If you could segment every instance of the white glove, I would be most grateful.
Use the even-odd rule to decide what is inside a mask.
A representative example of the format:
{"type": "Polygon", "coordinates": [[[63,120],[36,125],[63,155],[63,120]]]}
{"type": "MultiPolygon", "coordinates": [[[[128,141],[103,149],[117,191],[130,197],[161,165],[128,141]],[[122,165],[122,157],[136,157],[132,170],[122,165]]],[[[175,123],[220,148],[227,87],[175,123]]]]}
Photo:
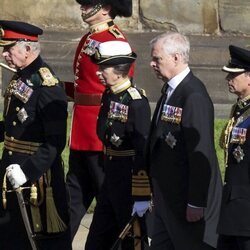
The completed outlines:
{"type": "Polygon", "coordinates": [[[141,217],[144,215],[149,208],[150,206],[150,201],[135,201],[133,207],[132,215],[134,215],[134,213],[137,213],[138,216],[141,217]]]}
{"type": "Polygon", "coordinates": [[[20,167],[20,165],[18,164],[10,164],[6,169],[6,174],[10,182],[14,189],[16,189],[22,185],[26,182],[27,182],[27,178],[20,167]]]}

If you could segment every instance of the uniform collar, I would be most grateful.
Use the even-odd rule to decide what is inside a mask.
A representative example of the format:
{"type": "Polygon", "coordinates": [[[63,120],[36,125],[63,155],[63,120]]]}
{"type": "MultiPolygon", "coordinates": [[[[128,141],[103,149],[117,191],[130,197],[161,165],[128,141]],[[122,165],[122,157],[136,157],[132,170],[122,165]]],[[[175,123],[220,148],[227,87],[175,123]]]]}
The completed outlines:
{"type": "Polygon", "coordinates": [[[238,100],[237,104],[240,109],[244,108],[250,104],[250,95],[246,96],[245,98],[238,100]]]}
{"type": "Polygon", "coordinates": [[[17,73],[20,77],[27,77],[27,78],[35,72],[37,72],[42,65],[43,63],[42,59],[39,55],[33,62],[23,69],[22,70],[18,70],[17,73]]]}
{"type": "Polygon", "coordinates": [[[110,87],[111,91],[113,94],[117,94],[122,92],[130,87],[131,87],[131,83],[129,79],[125,79],[125,80],[115,85],[110,87]]]}
{"type": "Polygon", "coordinates": [[[108,29],[112,26],[114,25],[114,23],[112,19],[107,19],[109,20],[106,20],[103,22],[90,26],[90,33],[98,33],[108,29]]]}

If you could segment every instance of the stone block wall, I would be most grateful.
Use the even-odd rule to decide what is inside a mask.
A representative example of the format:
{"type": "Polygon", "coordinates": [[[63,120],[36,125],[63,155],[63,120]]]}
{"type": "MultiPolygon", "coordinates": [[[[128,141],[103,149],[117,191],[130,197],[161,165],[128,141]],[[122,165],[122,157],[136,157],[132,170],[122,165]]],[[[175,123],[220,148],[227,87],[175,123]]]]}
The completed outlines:
{"type": "MultiPolygon", "coordinates": [[[[187,34],[200,34],[198,35],[214,34],[218,35],[225,34],[243,34],[250,35],[250,5],[249,0],[239,0],[235,1],[229,0],[133,0],[133,16],[128,19],[121,19],[117,18],[118,23],[123,29],[135,32],[146,32],[155,30],[158,31],[175,28],[187,34]]],[[[85,28],[80,16],[80,7],[75,0],[39,0],[41,1],[25,0],[20,1],[12,0],[1,0],[1,19],[8,19],[25,20],[41,26],[45,28],[54,30],[63,29],[78,29],[85,28]]]]}
{"type": "MultiPolygon", "coordinates": [[[[243,47],[250,46],[250,0],[133,0],[133,16],[129,18],[116,18],[116,22],[125,32],[138,55],[134,80],[137,86],[145,89],[150,100],[154,105],[160,94],[161,84],[149,67],[150,57],[149,41],[158,34],[166,30],[177,29],[190,37],[191,45],[190,66],[193,71],[205,84],[216,108],[216,114],[221,117],[227,116],[231,105],[235,101],[235,97],[229,94],[226,86],[225,75],[220,69],[228,61],[228,45],[233,44],[243,47]]],[[[30,22],[44,29],[44,34],[41,38],[42,56],[52,67],[61,79],[69,81],[73,80],[72,63],[76,47],[82,35],[86,32],[87,26],[82,22],[81,17],[80,5],[74,0],[42,0],[38,1],[28,0],[17,1],[13,0],[1,0],[0,11],[1,15],[0,19],[19,20],[30,22]]],[[[5,87],[11,77],[11,73],[0,68],[0,90],[5,87]]],[[[2,105],[0,97],[0,110],[2,105]]]]}

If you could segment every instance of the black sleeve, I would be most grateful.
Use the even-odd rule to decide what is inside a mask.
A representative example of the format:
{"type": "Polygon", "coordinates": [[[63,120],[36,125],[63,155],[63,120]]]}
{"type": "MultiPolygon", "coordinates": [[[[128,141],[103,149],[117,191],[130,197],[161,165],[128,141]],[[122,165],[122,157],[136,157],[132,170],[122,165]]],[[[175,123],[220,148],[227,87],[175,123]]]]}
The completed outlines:
{"type": "Polygon", "coordinates": [[[188,193],[188,203],[197,206],[202,207],[206,207],[208,193],[208,189],[211,175],[211,169],[210,158],[214,156],[213,127],[210,123],[213,123],[213,107],[207,97],[199,93],[195,93],[190,95],[186,101],[183,111],[182,124],[184,133],[184,137],[186,144],[186,148],[188,156],[189,173],[189,177],[188,184],[189,182],[188,193]]]}
{"type": "Polygon", "coordinates": [[[129,107],[129,121],[131,122],[130,127],[132,131],[130,135],[136,154],[133,168],[132,173],[132,195],[135,200],[149,200],[151,191],[150,190],[150,186],[148,177],[147,170],[146,162],[144,156],[144,152],[146,140],[149,132],[150,124],[150,117],[151,115],[149,103],[145,97],[141,97],[143,98],[139,100],[133,100],[131,105],[129,107]]]}
{"type": "Polygon", "coordinates": [[[67,114],[67,104],[66,97],[62,88],[58,86],[54,87],[43,87],[43,88],[39,97],[36,113],[37,111],[43,126],[45,142],[40,146],[37,152],[26,160],[23,165],[22,168],[26,176],[32,181],[37,179],[50,168],[51,168],[56,158],[60,157],[66,143],[67,114]]]}

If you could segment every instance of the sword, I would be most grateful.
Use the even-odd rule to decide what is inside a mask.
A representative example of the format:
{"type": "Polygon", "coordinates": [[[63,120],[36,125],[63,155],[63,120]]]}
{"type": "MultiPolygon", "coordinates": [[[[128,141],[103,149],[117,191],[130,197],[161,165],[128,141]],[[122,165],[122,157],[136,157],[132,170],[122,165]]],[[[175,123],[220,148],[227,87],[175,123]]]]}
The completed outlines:
{"type": "Polygon", "coordinates": [[[118,238],[115,242],[110,250],[117,250],[119,246],[121,241],[125,238],[132,226],[134,222],[137,217],[137,213],[134,213],[132,217],[131,217],[129,221],[124,228],[118,237],[118,238]]]}
{"type": "Polygon", "coordinates": [[[13,68],[12,68],[7,65],[3,63],[0,63],[0,66],[15,73],[16,71],[17,73],[17,70],[13,68]]]}
{"type": "Polygon", "coordinates": [[[29,240],[32,248],[32,250],[38,250],[37,246],[36,246],[34,238],[35,236],[32,231],[28,216],[26,208],[25,203],[22,192],[22,188],[20,187],[16,189],[15,190],[17,196],[18,202],[20,209],[22,217],[25,227],[28,237],[29,240]]]}

